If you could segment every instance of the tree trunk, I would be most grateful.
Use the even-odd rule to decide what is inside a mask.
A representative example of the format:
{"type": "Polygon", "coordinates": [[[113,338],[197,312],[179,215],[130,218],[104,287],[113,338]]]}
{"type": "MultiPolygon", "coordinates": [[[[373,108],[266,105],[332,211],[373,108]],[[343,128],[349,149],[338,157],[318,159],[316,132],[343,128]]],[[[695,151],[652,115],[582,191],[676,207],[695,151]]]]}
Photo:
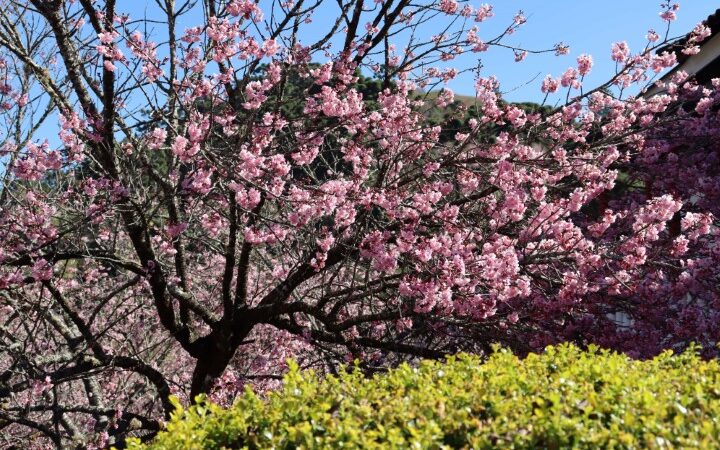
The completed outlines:
{"type": "Polygon", "coordinates": [[[215,382],[223,373],[229,364],[241,342],[247,337],[253,327],[249,324],[244,324],[241,326],[237,326],[233,329],[226,328],[222,331],[209,335],[203,349],[199,352],[193,373],[190,394],[191,400],[194,404],[196,395],[209,393],[215,382]]]}
{"type": "Polygon", "coordinates": [[[193,372],[190,395],[191,400],[194,404],[196,396],[209,393],[216,380],[222,375],[235,352],[224,351],[221,355],[220,352],[211,352],[207,357],[203,357],[197,360],[196,365],[193,372]]]}

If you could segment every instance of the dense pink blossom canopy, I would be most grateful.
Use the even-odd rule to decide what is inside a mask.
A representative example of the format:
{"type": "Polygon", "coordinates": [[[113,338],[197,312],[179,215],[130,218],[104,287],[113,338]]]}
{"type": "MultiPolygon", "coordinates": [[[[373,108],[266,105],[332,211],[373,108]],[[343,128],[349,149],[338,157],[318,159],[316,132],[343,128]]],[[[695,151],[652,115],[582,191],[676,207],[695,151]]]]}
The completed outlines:
{"type": "MultiPolygon", "coordinates": [[[[458,351],[486,352],[498,341],[523,354],[559,341],[592,342],[643,357],[697,341],[712,357],[720,334],[718,208],[720,204],[718,80],[703,86],[682,71],[658,81],[659,74],[676,64],[678,54],[694,55],[713,31],[700,23],[677,48],[651,29],[644,49],[632,49],[623,40],[608,46],[608,55],[580,55],[566,71],[537,81],[537,91],[562,103],[531,106],[506,103],[490,67],[477,72],[473,99],[463,101],[447,84],[468,68],[451,66],[458,54],[508,50],[518,63],[540,51],[568,54],[564,43],[545,50],[513,48],[502,41],[528,20],[519,12],[499,36],[483,36],[481,23],[495,18],[492,7],[448,0],[417,5],[405,0],[339,1],[326,35],[311,43],[302,39],[321,3],[300,0],[264,5],[248,0],[205,0],[199,4],[160,0],[161,23],[127,14],[112,0],[3,1],[0,13],[0,58],[3,177],[0,196],[0,426],[3,446],[33,440],[33,445],[102,447],[134,434],[153,436],[171,409],[170,393],[188,402],[202,392],[227,403],[248,383],[260,391],[274,387],[288,357],[327,372],[354,360],[368,372],[417,357],[438,357],[458,351]],[[585,86],[596,58],[612,58],[617,68],[602,86],[585,86]],[[183,31],[176,21],[193,8],[203,9],[206,20],[183,31]],[[37,129],[58,117],[59,145],[53,145],[37,129]],[[429,20],[447,22],[445,33],[427,37],[424,26],[429,20]],[[654,95],[626,96],[655,82],[660,91],[654,95]]],[[[679,9],[667,1],[659,14],[669,24],[679,9]]]]}

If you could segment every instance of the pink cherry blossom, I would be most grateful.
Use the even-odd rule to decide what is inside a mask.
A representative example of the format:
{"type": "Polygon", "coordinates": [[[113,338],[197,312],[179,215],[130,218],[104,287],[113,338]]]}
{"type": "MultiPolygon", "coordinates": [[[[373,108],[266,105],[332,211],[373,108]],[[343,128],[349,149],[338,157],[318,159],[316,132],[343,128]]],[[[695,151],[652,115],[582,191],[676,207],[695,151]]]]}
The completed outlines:
{"type": "Polygon", "coordinates": [[[581,76],[587,75],[590,71],[593,65],[593,60],[590,55],[582,54],[577,59],[578,67],[578,71],[581,76]]]}
{"type": "MultiPolygon", "coordinates": [[[[679,47],[653,31],[635,54],[623,40],[612,45],[610,69],[582,52],[567,70],[538,80],[543,105],[512,103],[492,68],[468,62],[467,52],[502,52],[522,60],[528,53],[569,54],[566,44],[520,47],[526,14],[505,17],[495,34],[483,22],[497,13],[488,5],[473,6],[451,0],[387,7],[387,2],[348,3],[347,17],[321,15],[310,6],[286,0],[273,6],[249,0],[232,0],[208,6],[200,2],[147,16],[128,15],[123,2],[63,5],[71,20],[67,24],[46,7],[5,11],[28,42],[0,43],[0,106],[5,118],[0,154],[5,166],[0,211],[0,329],[0,366],[14,368],[4,376],[3,443],[20,448],[121,446],[127,437],[156,434],[172,410],[168,395],[190,404],[198,393],[227,406],[247,387],[261,393],[278,387],[289,357],[321,374],[335,371],[343,361],[359,359],[358,370],[381,370],[399,363],[461,351],[484,354],[495,341],[523,355],[566,340],[592,343],[643,358],[698,342],[707,357],[716,357],[720,331],[720,221],[720,161],[715,144],[720,138],[720,79],[701,84],[690,73],[672,69],[684,55],[698,51],[713,31],[697,25],[679,47]],[[463,83],[474,76],[474,92],[462,92],[463,83]],[[58,140],[45,139],[56,123],[58,140]]],[[[677,6],[663,2],[666,21],[676,16],[677,6]]]]}

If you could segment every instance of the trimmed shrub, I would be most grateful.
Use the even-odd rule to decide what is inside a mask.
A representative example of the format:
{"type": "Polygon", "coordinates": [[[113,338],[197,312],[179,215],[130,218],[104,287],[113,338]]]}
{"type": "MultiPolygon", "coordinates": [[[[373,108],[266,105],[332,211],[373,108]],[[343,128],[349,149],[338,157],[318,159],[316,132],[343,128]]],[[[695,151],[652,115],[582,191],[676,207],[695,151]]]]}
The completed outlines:
{"type": "Polygon", "coordinates": [[[474,448],[552,449],[567,448],[720,448],[720,366],[717,361],[702,361],[693,349],[677,357],[667,352],[651,360],[637,361],[622,355],[591,348],[588,352],[569,345],[547,348],[544,353],[520,359],[506,350],[497,350],[486,362],[475,356],[461,355],[449,358],[446,362],[424,361],[416,367],[404,365],[387,373],[366,378],[358,371],[346,371],[337,376],[318,377],[311,372],[301,372],[294,364],[286,377],[283,389],[269,394],[264,401],[248,390],[230,410],[205,402],[186,409],[179,407],[165,430],[146,446],[136,441],[130,443],[130,449],[210,449],[233,448],[266,449],[323,448],[415,448],[419,449],[474,448]]]}

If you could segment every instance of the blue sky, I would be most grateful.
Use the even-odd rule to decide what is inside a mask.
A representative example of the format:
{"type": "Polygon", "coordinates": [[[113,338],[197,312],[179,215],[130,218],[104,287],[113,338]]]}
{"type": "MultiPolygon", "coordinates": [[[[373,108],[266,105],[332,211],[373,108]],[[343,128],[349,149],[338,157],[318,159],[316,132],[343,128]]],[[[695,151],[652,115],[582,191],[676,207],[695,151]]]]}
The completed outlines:
{"type": "MultiPolygon", "coordinates": [[[[492,38],[508,25],[517,11],[522,9],[529,21],[517,32],[506,39],[504,43],[535,49],[550,48],[561,40],[570,46],[570,54],[558,57],[553,54],[529,55],[523,63],[516,63],[511,50],[495,48],[480,54],[467,53],[449,64],[455,67],[475,67],[479,56],[482,60],[484,76],[495,75],[500,81],[505,98],[510,101],[541,101],[543,97],[539,89],[542,79],[547,74],[559,75],[574,63],[577,56],[585,52],[594,56],[595,64],[593,71],[585,82],[585,87],[592,87],[604,81],[614,73],[614,63],[609,59],[611,42],[626,40],[635,51],[645,46],[647,29],[652,28],[664,33],[665,24],[659,17],[661,0],[494,0],[478,0],[471,2],[475,7],[486,1],[494,5],[495,16],[480,25],[479,36],[486,39],[492,38]]],[[[686,0],[681,3],[677,21],[672,24],[670,36],[685,34],[717,8],[720,3],[704,0],[686,0]]],[[[307,41],[324,34],[335,18],[336,4],[333,0],[327,0],[314,16],[312,24],[306,25],[303,32],[307,41]]],[[[57,120],[52,118],[35,133],[36,140],[48,139],[52,147],[59,145],[57,120]]],[[[451,82],[450,86],[456,93],[470,95],[474,93],[474,76],[468,73],[451,82]]],[[[181,31],[186,27],[197,25],[203,19],[199,9],[182,19],[178,25],[181,31]]],[[[128,11],[132,17],[139,18],[146,14],[150,19],[160,19],[156,7],[149,3],[143,10],[128,11]]],[[[427,26],[428,36],[439,32],[444,22],[438,21],[427,26]]],[[[154,27],[159,41],[164,30],[161,19],[154,27]]],[[[344,37],[336,36],[338,41],[344,37]]]]}
{"type": "MultiPolygon", "coordinates": [[[[574,63],[578,55],[588,53],[594,57],[595,67],[585,85],[591,85],[604,81],[614,73],[614,64],[610,59],[610,46],[614,41],[628,41],[632,50],[640,50],[646,43],[645,35],[651,27],[663,36],[667,24],[659,18],[661,0],[470,0],[470,5],[477,6],[486,2],[493,5],[495,16],[480,24],[478,36],[489,40],[504,29],[520,9],[529,21],[517,32],[502,42],[530,49],[546,49],[561,41],[570,45],[570,54],[558,57],[552,53],[536,55],[531,54],[521,63],[515,63],[511,50],[494,48],[484,53],[468,53],[460,58],[450,62],[448,66],[471,67],[476,65],[478,57],[482,60],[484,75],[495,75],[500,79],[507,98],[512,101],[542,100],[539,86],[543,77],[549,73],[558,75],[574,63]]],[[[671,24],[671,37],[685,34],[719,7],[720,3],[707,0],[677,0],[681,4],[677,20],[671,24]]],[[[325,34],[336,18],[337,6],[335,0],[326,0],[316,13],[311,24],[302,25],[300,39],[308,43],[325,34]]],[[[452,83],[450,87],[460,94],[473,94],[473,75],[469,74],[452,83]]],[[[202,20],[201,8],[181,18],[178,27],[181,31],[187,27],[198,25],[202,20]]],[[[137,19],[144,13],[162,23],[162,17],[154,5],[150,4],[142,10],[128,11],[137,19]]],[[[440,32],[447,21],[439,20],[423,29],[430,35],[440,32]]],[[[260,4],[268,17],[269,1],[261,0],[260,4]]],[[[330,42],[341,43],[345,36],[339,35],[330,42]]],[[[162,34],[165,29],[159,24],[156,31],[162,34]]]]}
{"type": "MultiPolygon", "coordinates": [[[[548,74],[559,75],[576,62],[576,57],[583,53],[591,54],[596,62],[593,71],[585,82],[585,86],[595,86],[610,77],[614,72],[614,63],[610,59],[610,47],[613,42],[626,40],[634,51],[645,47],[647,30],[653,28],[659,33],[665,30],[665,23],[659,18],[660,0],[505,0],[492,2],[496,16],[485,23],[490,29],[507,24],[518,10],[523,10],[529,21],[516,33],[508,38],[507,42],[515,45],[534,48],[546,48],[561,40],[570,45],[570,54],[558,57],[553,54],[529,55],[523,63],[515,63],[512,52],[495,49],[481,55],[485,74],[498,76],[506,98],[511,101],[542,101],[542,95],[539,89],[542,78],[548,74]],[[535,81],[527,84],[535,75],[539,75],[535,81]]],[[[701,0],[685,0],[681,5],[677,19],[671,26],[670,36],[685,34],[720,6],[720,2],[701,0]]],[[[457,93],[473,94],[472,77],[465,77],[451,86],[457,93]]]]}
{"type": "MultiPolygon", "coordinates": [[[[667,25],[659,16],[662,0],[473,0],[469,3],[474,6],[487,2],[493,5],[495,16],[480,24],[478,34],[481,39],[488,40],[496,36],[510,24],[514,15],[521,9],[529,20],[520,30],[505,39],[503,43],[534,50],[549,49],[561,41],[570,45],[570,54],[558,57],[553,53],[529,55],[523,63],[515,63],[512,50],[495,48],[483,53],[467,53],[445,65],[460,68],[476,67],[479,57],[483,65],[482,76],[496,75],[499,79],[506,99],[512,101],[542,101],[543,96],[539,88],[542,80],[548,73],[557,76],[576,63],[577,56],[584,53],[592,55],[595,62],[593,72],[585,79],[585,87],[593,87],[605,81],[615,73],[615,63],[610,60],[610,47],[613,42],[627,41],[634,52],[645,48],[647,31],[652,28],[664,37],[667,25]]],[[[671,26],[669,37],[684,35],[719,7],[720,3],[706,0],[679,0],[680,6],[677,19],[671,26]]],[[[327,0],[313,17],[313,23],[304,27],[300,37],[306,44],[323,35],[335,20],[337,7],[334,1],[327,0]]],[[[449,87],[459,94],[473,95],[474,74],[468,73],[450,83],[449,87]]],[[[428,37],[441,32],[447,21],[441,18],[421,29],[428,37]]],[[[331,41],[341,43],[342,35],[331,41]]],[[[397,40],[398,47],[402,48],[404,41],[397,40]]]]}
{"type": "MultiPolygon", "coordinates": [[[[482,76],[496,75],[500,81],[504,97],[510,101],[542,101],[543,95],[539,89],[542,79],[548,74],[558,76],[574,63],[578,55],[585,53],[593,55],[595,63],[592,73],[585,80],[585,88],[594,87],[614,75],[615,63],[610,60],[610,47],[613,42],[626,40],[634,51],[642,49],[647,42],[645,36],[651,27],[663,36],[667,25],[659,16],[662,0],[471,0],[473,7],[486,2],[493,4],[495,16],[480,25],[478,36],[486,40],[498,35],[521,9],[529,20],[519,31],[505,39],[504,43],[531,49],[547,49],[562,41],[570,46],[570,54],[558,57],[553,54],[530,54],[525,61],[516,64],[512,51],[495,47],[484,53],[467,53],[446,65],[460,68],[475,67],[480,57],[483,67],[482,76]]],[[[683,35],[719,7],[720,3],[706,0],[679,0],[681,6],[676,21],[671,24],[670,37],[683,35]]],[[[302,26],[300,39],[309,43],[324,35],[336,18],[337,6],[335,0],[326,0],[314,15],[312,24],[302,26]]],[[[474,74],[467,73],[450,83],[449,87],[459,94],[474,95],[474,74]]],[[[196,25],[202,20],[199,10],[184,17],[178,25],[180,29],[196,25]]],[[[423,29],[429,36],[440,32],[447,21],[439,20],[423,29]]],[[[333,41],[340,43],[344,37],[339,34],[333,41]]],[[[259,4],[265,9],[269,3],[263,0],[259,4]]],[[[146,11],[153,17],[153,7],[148,7],[146,11]]]]}

